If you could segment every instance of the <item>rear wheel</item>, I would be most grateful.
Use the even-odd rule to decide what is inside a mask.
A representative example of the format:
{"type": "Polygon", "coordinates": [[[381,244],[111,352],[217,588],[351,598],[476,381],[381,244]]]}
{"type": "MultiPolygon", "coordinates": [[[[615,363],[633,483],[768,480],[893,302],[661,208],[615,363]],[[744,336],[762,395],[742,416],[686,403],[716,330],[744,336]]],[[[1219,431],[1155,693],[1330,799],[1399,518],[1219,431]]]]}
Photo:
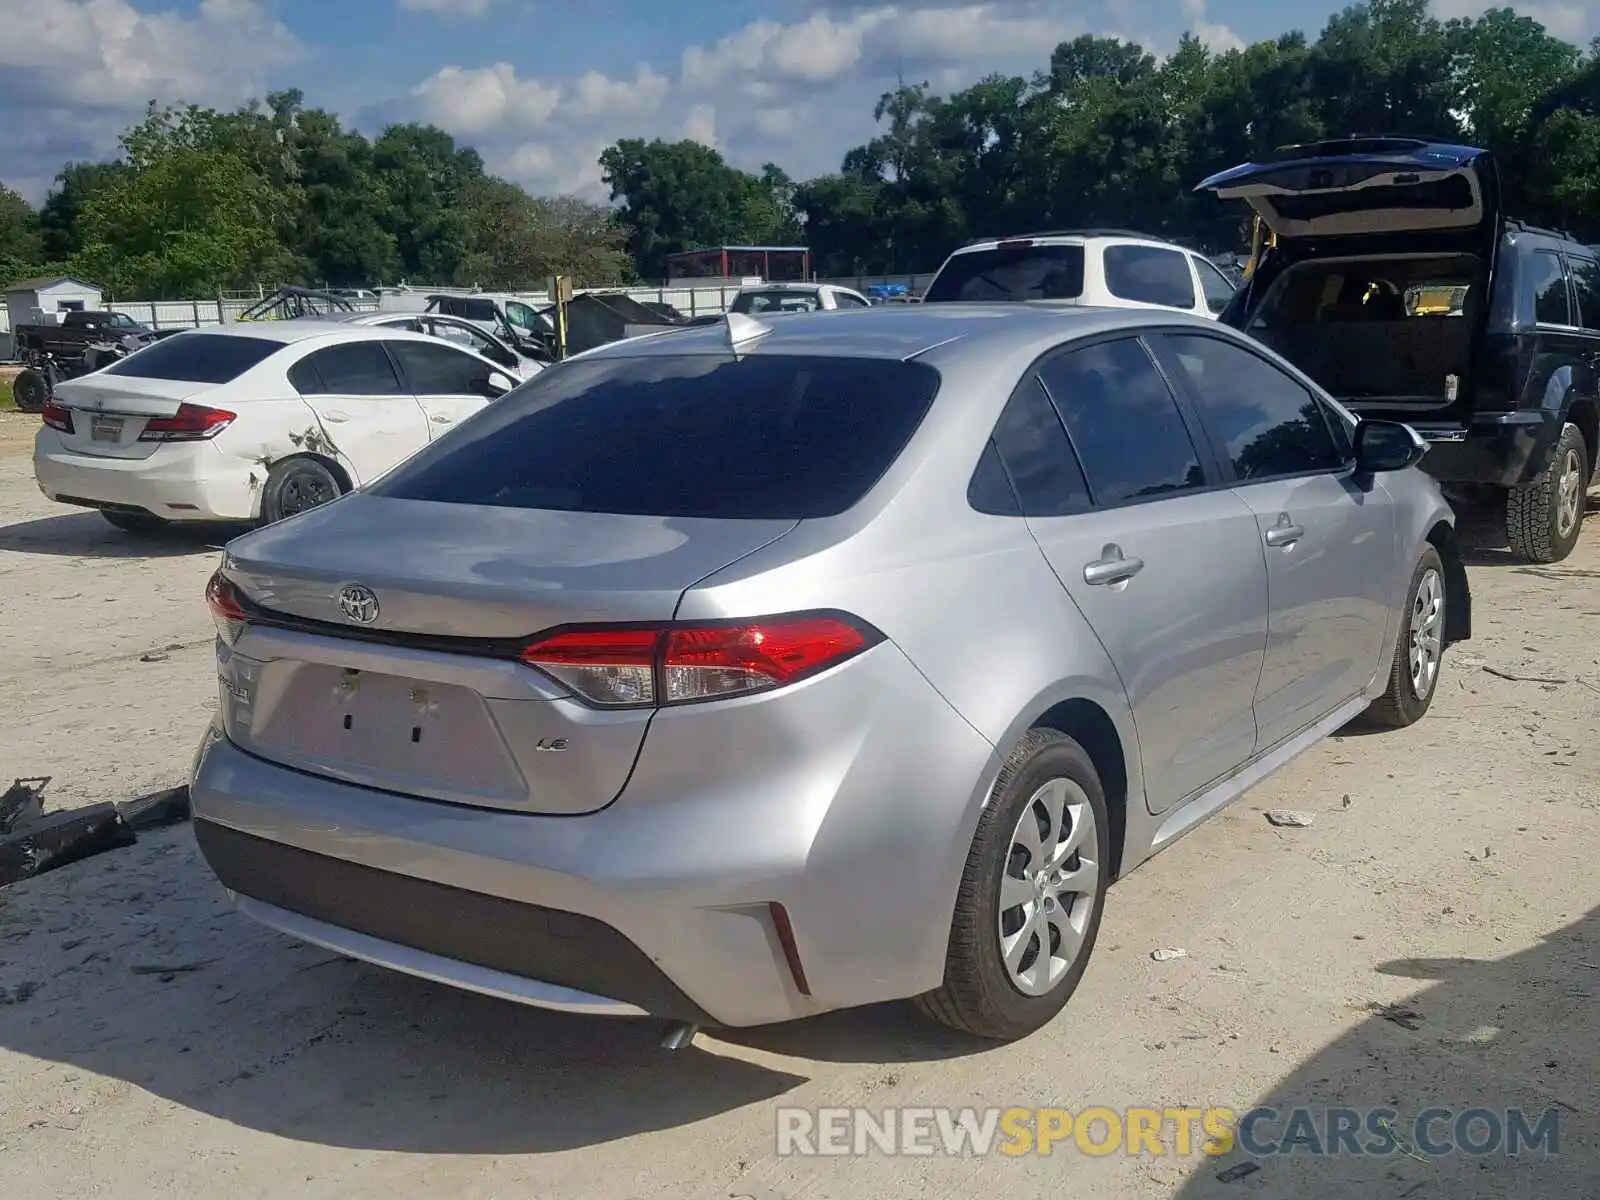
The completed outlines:
{"type": "Polygon", "coordinates": [[[919,1008],[941,1023],[988,1039],[1015,1040],[1038,1030],[1061,1010],[1081,979],[1096,941],[1108,879],[1109,823],[1104,792],[1091,758],[1075,740],[1051,729],[1029,730],[1001,773],[979,823],[957,896],[942,987],[917,999],[919,1008]]]}
{"type": "Polygon", "coordinates": [[[274,523],[330,502],[343,494],[345,488],[331,469],[315,459],[302,457],[284,460],[273,466],[269,472],[263,491],[261,514],[264,523],[274,523]]]}
{"type": "Polygon", "coordinates": [[[163,530],[170,524],[165,520],[153,514],[112,510],[101,510],[101,516],[115,528],[133,534],[153,534],[163,530]]]}
{"type": "Polygon", "coordinates": [[[1366,710],[1362,723],[1381,728],[1402,728],[1416,722],[1426,713],[1437,690],[1438,677],[1441,671],[1446,612],[1446,593],[1442,562],[1436,550],[1430,546],[1423,552],[1415,568],[1385,693],[1366,710]]]}
{"type": "Polygon", "coordinates": [[[1523,487],[1512,489],[1507,498],[1507,538],[1513,553],[1532,562],[1551,563],[1568,558],[1578,542],[1591,466],[1591,452],[1576,424],[1565,424],[1538,479],[1523,487]]]}
{"type": "Polygon", "coordinates": [[[13,382],[13,396],[17,409],[24,413],[41,413],[49,396],[49,388],[46,380],[40,372],[33,368],[27,368],[20,373],[13,382]]]}

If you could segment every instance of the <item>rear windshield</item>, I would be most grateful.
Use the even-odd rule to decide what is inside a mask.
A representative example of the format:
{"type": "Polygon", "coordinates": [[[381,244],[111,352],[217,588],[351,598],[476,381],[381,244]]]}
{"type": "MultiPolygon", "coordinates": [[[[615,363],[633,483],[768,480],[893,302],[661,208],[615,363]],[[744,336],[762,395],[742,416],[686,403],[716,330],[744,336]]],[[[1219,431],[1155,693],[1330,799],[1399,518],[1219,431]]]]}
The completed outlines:
{"type": "Polygon", "coordinates": [[[220,334],[190,333],[162,339],[104,370],[106,375],[214,384],[227,384],[284,347],[284,343],[265,339],[220,334]]]}
{"type": "Polygon", "coordinates": [[[939,387],[939,374],[927,365],[891,360],[757,354],[740,360],[702,354],[570,361],[545,371],[412,458],[369,490],[393,498],[513,508],[687,518],[802,519],[837,515],[857,503],[893,463],[923,420],[939,387]]]}
{"type": "Polygon", "coordinates": [[[809,312],[818,310],[821,306],[817,293],[791,290],[770,290],[755,292],[741,292],[730,305],[730,311],[743,314],[756,314],[774,312],[809,312]]]}
{"type": "Polygon", "coordinates": [[[951,256],[923,296],[923,302],[1064,300],[1078,298],[1083,292],[1084,254],[1082,245],[1029,245],[965,252],[951,256]]]}

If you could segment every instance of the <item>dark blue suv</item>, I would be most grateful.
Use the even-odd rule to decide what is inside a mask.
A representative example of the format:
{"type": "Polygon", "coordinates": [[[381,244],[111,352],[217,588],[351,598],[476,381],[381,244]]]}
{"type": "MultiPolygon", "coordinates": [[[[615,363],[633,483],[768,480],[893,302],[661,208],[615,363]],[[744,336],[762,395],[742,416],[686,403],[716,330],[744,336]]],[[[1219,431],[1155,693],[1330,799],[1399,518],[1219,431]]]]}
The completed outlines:
{"type": "Polygon", "coordinates": [[[1219,317],[1279,351],[1360,415],[1407,421],[1432,444],[1421,466],[1452,491],[1493,489],[1505,498],[1508,541],[1515,554],[1537,563],[1562,560],[1575,547],[1600,442],[1600,272],[1595,252],[1569,236],[1531,227],[1502,214],[1497,168],[1486,150],[1399,137],[1358,137],[1285,148],[1270,161],[1244,164],[1206,179],[1196,189],[1248,202],[1272,235],[1252,274],[1219,317]]]}

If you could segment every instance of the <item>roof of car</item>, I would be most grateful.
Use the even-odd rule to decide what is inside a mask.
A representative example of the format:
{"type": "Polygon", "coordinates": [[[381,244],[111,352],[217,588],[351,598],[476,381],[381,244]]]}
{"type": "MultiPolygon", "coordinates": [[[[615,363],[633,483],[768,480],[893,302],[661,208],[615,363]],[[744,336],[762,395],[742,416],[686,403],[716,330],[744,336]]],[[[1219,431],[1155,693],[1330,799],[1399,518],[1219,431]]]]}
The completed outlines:
{"type": "Polygon", "coordinates": [[[974,239],[957,248],[953,253],[960,253],[992,248],[1008,242],[1022,241],[1080,243],[1096,240],[1107,240],[1125,243],[1143,244],[1193,252],[1187,247],[1162,237],[1133,231],[1101,228],[1095,229],[1061,230],[1009,234],[997,237],[985,237],[974,239]]]}
{"type": "Polygon", "coordinates": [[[348,340],[367,340],[381,338],[396,338],[433,342],[438,340],[406,330],[356,325],[344,320],[348,313],[323,316],[206,326],[172,335],[178,337],[199,333],[217,336],[246,337],[278,342],[288,345],[316,337],[325,337],[336,334],[348,340]]]}
{"type": "MultiPolygon", "coordinates": [[[[910,359],[937,348],[964,343],[963,350],[978,348],[1001,353],[1037,347],[1040,352],[1069,336],[1166,326],[1187,326],[1216,331],[1217,322],[1169,309],[1127,309],[1016,303],[942,303],[869,307],[848,312],[791,313],[769,323],[759,317],[742,319],[765,325],[770,331],[741,345],[740,353],[910,359]]],[[[728,352],[729,321],[696,326],[681,326],[593,349],[581,356],[586,359],[688,354],[724,354],[728,352]]]]}

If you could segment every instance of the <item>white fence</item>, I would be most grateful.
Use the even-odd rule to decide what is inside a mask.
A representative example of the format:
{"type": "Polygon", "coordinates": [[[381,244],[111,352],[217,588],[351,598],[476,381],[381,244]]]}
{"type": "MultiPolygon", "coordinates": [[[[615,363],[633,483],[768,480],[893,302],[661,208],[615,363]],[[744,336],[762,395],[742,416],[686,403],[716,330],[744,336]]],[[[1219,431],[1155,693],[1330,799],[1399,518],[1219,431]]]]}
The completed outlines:
{"type": "MultiPolygon", "coordinates": [[[[132,319],[156,328],[192,328],[231,323],[262,297],[236,294],[206,299],[162,300],[156,301],[106,298],[105,309],[126,313],[132,319]]],[[[602,294],[622,293],[639,302],[668,304],[689,317],[725,312],[743,283],[736,280],[711,280],[650,287],[577,289],[602,294]]],[[[383,289],[376,300],[350,301],[357,311],[379,309],[386,311],[422,311],[430,294],[468,295],[479,294],[475,288],[409,286],[405,290],[383,289]]],[[[863,291],[876,284],[901,284],[916,296],[932,278],[932,273],[907,275],[864,275],[820,279],[816,281],[863,291]]],[[[483,292],[498,297],[514,297],[537,307],[549,303],[546,291],[483,292]]],[[[13,357],[5,308],[0,305],[0,363],[13,357]]]]}

